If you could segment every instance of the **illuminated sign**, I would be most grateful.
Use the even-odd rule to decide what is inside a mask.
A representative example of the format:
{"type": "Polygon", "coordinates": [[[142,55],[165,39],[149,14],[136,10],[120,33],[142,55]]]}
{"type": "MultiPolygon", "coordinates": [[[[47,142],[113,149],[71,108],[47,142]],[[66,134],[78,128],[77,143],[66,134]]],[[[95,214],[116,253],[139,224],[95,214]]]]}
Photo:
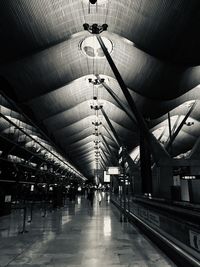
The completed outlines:
{"type": "Polygon", "coordinates": [[[107,171],[104,171],[104,182],[110,182],[110,175],[105,172],[107,171]]]}
{"type": "Polygon", "coordinates": [[[182,176],[182,180],[183,179],[187,180],[196,179],[196,176],[182,176]]]}
{"type": "Polygon", "coordinates": [[[120,173],[119,167],[109,167],[107,171],[107,174],[112,175],[119,175],[120,173]]]}
{"type": "Polygon", "coordinates": [[[30,191],[34,191],[34,185],[31,185],[31,187],[30,191]]]}
{"type": "Polygon", "coordinates": [[[6,203],[10,203],[11,201],[11,195],[6,195],[5,197],[5,201],[6,203]]]}

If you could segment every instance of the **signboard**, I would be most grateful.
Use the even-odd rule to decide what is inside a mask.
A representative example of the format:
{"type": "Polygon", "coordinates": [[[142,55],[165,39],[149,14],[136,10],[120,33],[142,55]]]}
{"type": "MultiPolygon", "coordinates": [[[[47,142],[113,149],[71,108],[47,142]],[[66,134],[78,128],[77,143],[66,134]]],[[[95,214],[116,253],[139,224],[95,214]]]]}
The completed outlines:
{"type": "Polygon", "coordinates": [[[119,175],[120,173],[119,167],[108,167],[107,174],[110,175],[119,175]]]}
{"type": "Polygon", "coordinates": [[[110,181],[110,175],[106,173],[108,172],[104,171],[104,182],[109,183],[110,181]]]}
{"type": "Polygon", "coordinates": [[[30,191],[32,191],[33,193],[34,189],[34,185],[31,185],[31,187],[30,191]]]}
{"type": "Polygon", "coordinates": [[[158,215],[152,212],[149,212],[148,217],[149,221],[159,227],[160,227],[160,219],[158,215]]]}
{"type": "Polygon", "coordinates": [[[190,244],[191,247],[199,251],[200,251],[200,233],[195,232],[190,230],[189,232],[190,244]]]}
{"type": "Polygon", "coordinates": [[[176,186],[180,186],[181,185],[180,182],[180,175],[174,175],[173,178],[173,185],[176,186]]]}
{"type": "Polygon", "coordinates": [[[11,201],[11,195],[6,195],[5,198],[5,203],[10,203],[11,201]]]}
{"type": "Polygon", "coordinates": [[[160,219],[159,215],[155,214],[157,213],[151,212],[149,210],[139,207],[138,210],[138,216],[147,221],[148,222],[149,222],[159,227],[160,227],[160,219]]]}

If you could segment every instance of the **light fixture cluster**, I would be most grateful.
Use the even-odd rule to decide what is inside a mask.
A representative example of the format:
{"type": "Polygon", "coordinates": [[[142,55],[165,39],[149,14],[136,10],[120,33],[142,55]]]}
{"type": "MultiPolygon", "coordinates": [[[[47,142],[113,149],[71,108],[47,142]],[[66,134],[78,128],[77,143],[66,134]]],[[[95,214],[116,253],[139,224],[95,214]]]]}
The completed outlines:
{"type": "MultiPolygon", "coordinates": [[[[100,148],[100,142],[99,137],[101,134],[99,130],[100,126],[101,128],[102,123],[99,119],[99,111],[103,106],[104,105],[100,105],[97,101],[98,101],[98,94],[95,94],[94,89],[93,92],[93,101],[94,101],[92,105],[91,104],[91,109],[94,109],[95,111],[96,118],[93,122],[92,120],[92,124],[94,127],[93,135],[95,136],[94,145],[94,153],[96,166],[96,170],[100,169],[99,168],[99,161],[101,157],[100,148]]],[[[96,80],[94,81],[93,82],[91,78],[90,81],[93,85],[94,88],[94,84],[96,85],[100,85],[99,84],[96,80]]]]}
{"type": "Polygon", "coordinates": [[[94,79],[94,80],[91,78],[88,79],[89,83],[92,83],[94,85],[98,85],[102,84],[105,80],[104,78],[99,79],[101,80],[97,79],[94,79]]]}
{"type": "Polygon", "coordinates": [[[93,108],[96,112],[97,111],[103,108],[103,105],[92,105],[90,106],[92,110],[93,108]]]}
{"type": "MultiPolygon", "coordinates": [[[[91,123],[97,127],[101,125],[103,123],[101,122],[96,121],[91,123]]],[[[95,129],[96,129],[96,128],[95,127],[95,129]]]]}
{"type": "Polygon", "coordinates": [[[88,78],[89,83],[93,85],[93,101],[91,105],[90,104],[90,108],[95,110],[96,112],[96,116],[98,116],[98,110],[102,109],[103,105],[99,103],[98,102],[98,94],[99,84],[100,86],[102,82],[103,83],[105,79],[101,79],[101,80],[89,78],[89,80],[88,78]]]}
{"type": "Polygon", "coordinates": [[[84,30],[85,30],[92,34],[98,34],[102,33],[102,32],[107,30],[108,26],[109,25],[105,24],[99,25],[95,23],[96,24],[89,25],[88,23],[84,23],[83,26],[84,30]]]}
{"type": "Polygon", "coordinates": [[[187,126],[191,126],[194,125],[194,122],[185,122],[186,127],[187,126]]]}

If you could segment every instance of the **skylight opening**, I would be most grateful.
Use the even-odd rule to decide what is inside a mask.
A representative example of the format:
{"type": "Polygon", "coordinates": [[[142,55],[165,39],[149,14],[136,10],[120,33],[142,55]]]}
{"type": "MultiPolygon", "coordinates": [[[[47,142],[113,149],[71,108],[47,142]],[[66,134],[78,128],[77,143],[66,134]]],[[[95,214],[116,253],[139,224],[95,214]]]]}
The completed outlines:
{"type": "MultiPolygon", "coordinates": [[[[96,58],[101,59],[105,57],[104,53],[96,37],[94,36],[90,36],[83,40],[80,46],[82,51],[83,51],[84,55],[85,55],[90,58],[96,58]]],[[[108,38],[104,37],[102,37],[102,39],[109,53],[111,53],[113,50],[113,44],[108,38]]]]}

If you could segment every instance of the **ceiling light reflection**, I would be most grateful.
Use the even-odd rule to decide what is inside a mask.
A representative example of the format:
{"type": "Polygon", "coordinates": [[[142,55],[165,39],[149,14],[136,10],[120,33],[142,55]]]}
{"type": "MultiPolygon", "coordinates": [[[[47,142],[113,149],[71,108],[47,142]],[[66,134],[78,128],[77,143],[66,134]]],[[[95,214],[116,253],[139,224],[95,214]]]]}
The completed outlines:
{"type": "Polygon", "coordinates": [[[103,228],[104,232],[104,236],[107,236],[105,237],[110,236],[111,236],[111,218],[109,216],[105,216],[107,217],[104,217],[104,230],[103,228]]]}

